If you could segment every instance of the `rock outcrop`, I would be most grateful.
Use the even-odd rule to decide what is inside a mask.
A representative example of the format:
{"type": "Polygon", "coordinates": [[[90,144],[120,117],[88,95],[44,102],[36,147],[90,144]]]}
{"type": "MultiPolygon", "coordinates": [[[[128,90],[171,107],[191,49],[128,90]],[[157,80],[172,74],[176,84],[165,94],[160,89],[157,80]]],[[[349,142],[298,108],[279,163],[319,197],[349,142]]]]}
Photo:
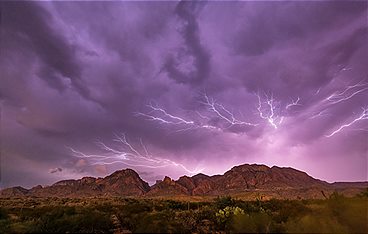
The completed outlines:
{"type": "Polygon", "coordinates": [[[150,191],[145,195],[150,196],[162,196],[171,195],[169,196],[176,195],[190,195],[190,194],[187,188],[179,183],[166,176],[163,181],[159,181],[151,187],[150,191]]]}
{"type": "Polygon", "coordinates": [[[173,196],[201,196],[212,195],[210,196],[241,194],[247,194],[261,191],[265,194],[270,197],[284,198],[295,197],[315,198],[324,197],[330,192],[335,190],[346,191],[348,195],[355,194],[368,187],[368,182],[343,182],[330,184],[326,182],[313,178],[306,173],[292,168],[270,167],[263,165],[251,164],[253,165],[245,164],[234,167],[222,175],[209,176],[204,174],[198,174],[191,177],[187,176],[182,176],[176,181],[166,176],[162,181],[158,181],[151,187],[139,177],[138,173],[131,169],[119,170],[104,178],[83,177],[82,179],[74,180],[66,180],[60,181],[50,186],[43,187],[39,185],[29,190],[21,187],[8,188],[0,191],[0,196],[5,197],[36,196],[37,197],[76,197],[99,196],[144,196],[148,197],[173,196]]]}
{"type": "Polygon", "coordinates": [[[148,192],[150,188],[148,184],[140,178],[134,170],[128,169],[117,171],[110,175],[104,178],[84,177],[82,179],[74,180],[66,180],[60,181],[50,186],[43,187],[39,185],[29,190],[21,187],[8,188],[1,191],[1,196],[25,196],[27,195],[41,197],[75,197],[98,196],[140,196],[148,192]]]}

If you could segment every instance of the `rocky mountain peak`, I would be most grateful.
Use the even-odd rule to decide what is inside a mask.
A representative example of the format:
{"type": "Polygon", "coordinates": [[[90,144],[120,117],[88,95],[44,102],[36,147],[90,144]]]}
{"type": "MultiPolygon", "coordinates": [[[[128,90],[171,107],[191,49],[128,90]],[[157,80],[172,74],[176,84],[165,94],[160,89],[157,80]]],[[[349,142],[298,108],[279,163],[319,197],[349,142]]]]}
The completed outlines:
{"type": "MultiPolygon", "coordinates": [[[[209,176],[201,173],[191,177],[187,176],[182,176],[176,181],[167,176],[162,180],[158,181],[151,187],[146,182],[141,179],[138,173],[131,169],[119,170],[104,178],[84,177],[78,180],[64,180],[57,182],[50,186],[43,187],[39,185],[29,190],[18,186],[1,190],[0,195],[8,197],[19,196],[62,197],[104,196],[166,196],[189,195],[216,195],[247,193],[254,191],[291,191],[290,189],[300,189],[320,192],[322,187],[323,189],[335,187],[341,189],[349,186],[349,183],[329,184],[326,182],[315,179],[304,172],[291,168],[285,168],[274,166],[271,168],[265,165],[251,164],[246,164],[233,167],[222,175],[209,176]]],[[[360,188],[367,184],[359,183],[360,188]]]]}

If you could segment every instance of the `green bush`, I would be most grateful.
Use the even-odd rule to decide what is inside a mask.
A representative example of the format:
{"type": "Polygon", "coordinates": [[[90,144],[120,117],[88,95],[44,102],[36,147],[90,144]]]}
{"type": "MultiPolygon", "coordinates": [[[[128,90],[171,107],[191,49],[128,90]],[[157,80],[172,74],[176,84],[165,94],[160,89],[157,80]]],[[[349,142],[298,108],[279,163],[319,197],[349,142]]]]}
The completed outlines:
{"type": "Polygon", "coordinates": [[[224,209],[226,207],[230,206],[234,206],[236,202],[233,198],[230,197],[232,196],[225,196],[223,197],[218,197],[214,200],[215,202],[215,204],[214,204],[217,209],[224,209]]]}
{"type": "Polygon", "coordinates": [[[357,196],[353,198],[347,198],[337,193],[333,193],[328,199],[318,200],[305,200],[301,201],[293,200],[246,201],[236,200],[230,197],[219,197],[212,202],[185,202],[172,200],[114,199],[105,199],[101,201],[97,199],[75,201],[63,199],[28,201],[21,207],[17,206],[11,207],[12,204],[19,204],[21,200],[5,201],[9,205],[0,207],[0,233],[110,233],[116,228],[112,222],[112,216],[116,216],[122,228],[135,232],[162,233],[206,233],[215,232],[268,233],[283,233],[287,232],[298,233],[322,232],[329,233],[368,233],[367,222],[367,210],[368,198],[363,196],[357,196]],[[27,207],[27,204],[39,204],[34,207],[27,207]],[[61,205],[63,201],[66,205],[61,205]]]}
{"type": "Polygon", "coordinates": [[[113,229],[109,214],[104,213],[93,209],[85,208],[77,212],[74,207],[55,207],[51,209],[50,207],[35,208],[33,212],[28,209],[23,209],[20,213],[19,223],[15,223],[11,226],[13,232],[26,233],[63,233],[67,232],[80,233],[97,233],[108,232],[113,229]]]}
{"type": "Polygon", "coordinates": [[[216,214],[216,220],[218,225],[223,229],[228,229],[234,217],[238,216],[243,215],[245,214],[244,210],[238,207],[237,207],[228,206],[223,209],[220,209],[216,214]]]}

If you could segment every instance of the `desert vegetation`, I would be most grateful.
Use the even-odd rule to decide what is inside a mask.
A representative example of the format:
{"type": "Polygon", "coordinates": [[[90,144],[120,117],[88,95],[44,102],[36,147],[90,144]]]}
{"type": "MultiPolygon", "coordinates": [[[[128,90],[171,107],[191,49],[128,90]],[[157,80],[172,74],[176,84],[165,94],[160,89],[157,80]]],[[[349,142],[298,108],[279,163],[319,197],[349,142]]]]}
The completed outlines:
{"type": "Polygon", "coordinates": [[[324,200],[278,200],[274,199],[266,201],[259,199],[251,201],[244,201],[227,196],[205,201],[183,201],[168,199],[140,199],[117,197],[97,198],[0,198],[0,233],[115,233],[129,232],[138,233],[207,233],[211,232],[258,233],[367,233],[367,214],[368,194],[366,190],[357,196],[348,198],[335,192],[324,200]]]}

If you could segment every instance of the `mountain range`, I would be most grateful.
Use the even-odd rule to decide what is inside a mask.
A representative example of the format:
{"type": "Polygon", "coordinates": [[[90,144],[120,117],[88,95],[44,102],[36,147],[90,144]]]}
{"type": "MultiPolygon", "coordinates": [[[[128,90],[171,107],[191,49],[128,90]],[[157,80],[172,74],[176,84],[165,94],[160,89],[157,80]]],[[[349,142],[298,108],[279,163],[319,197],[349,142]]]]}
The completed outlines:
{"type": "Polygon", "coordinates": [[[22,187],[17,187],[7,188],[0,191],[0,197],[20,197],[24,196],[41,197],[81,197],[114,196],[150,197],[207,196],[212,196],[231,195],[251,199],[258,197],[267,199],[272,198],[283,198],[287,199],[304,198],[321,198],[326,197],[334,191],[338,191],[349,196],[355,195],[368,187],[368,182],[345,182],[329,183],[313,178],[306,173],[292,168],[286,168],[274,166],[270,167],[263,165],[251,164],[253,165],[246,164],[233,167],[222,175],[209,176],[204,174],[198,174],[191,177],[187,176],[182,176],[177,180],[173,180],[167,176],[162,180],[158,181],[152,186],[140,178],[139,174],[131,169],[118,170],[110,175],[103,178],[85,177],[75,180],[66,180],[60,181],[50,186],[43,187],[39,185],[30,189],[26,189],[22,187]]]}

